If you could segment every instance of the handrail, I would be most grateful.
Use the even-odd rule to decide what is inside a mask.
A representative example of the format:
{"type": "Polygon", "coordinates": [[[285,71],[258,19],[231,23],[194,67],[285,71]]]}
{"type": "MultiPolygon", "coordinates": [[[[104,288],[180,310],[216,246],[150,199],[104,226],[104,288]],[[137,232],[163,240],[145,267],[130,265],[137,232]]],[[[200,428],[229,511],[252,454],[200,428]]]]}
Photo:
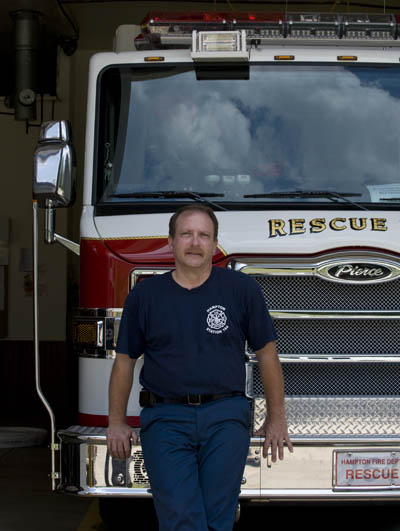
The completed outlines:
{"type": "Polygon", "coordinates": [[[56,479],[58,478],[58,474],[55,469],[55,452],[58,447],[55,443],[55,415],[49,403],[41,390],[40,379],[40,364],[39,341],[38,325],[39,321],[38,292],[38,217],[37,213],[38,207],[37,201],[33,199],[33,302],[34,324],[34,342],[35,364],[35,376],[36,390],[39,397],[49,414],[51,427],[51,442],[50,446],[51,450],[51,475],[52,491],[56,490],[56,479]]]}

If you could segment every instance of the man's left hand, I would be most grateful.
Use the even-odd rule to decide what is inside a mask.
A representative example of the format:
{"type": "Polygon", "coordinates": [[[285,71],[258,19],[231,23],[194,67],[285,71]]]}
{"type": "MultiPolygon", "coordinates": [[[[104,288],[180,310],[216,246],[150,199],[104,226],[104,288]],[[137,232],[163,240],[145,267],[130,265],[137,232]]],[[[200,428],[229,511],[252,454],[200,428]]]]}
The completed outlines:
{"type": "Polygon", "coordinates": [[[263,458],[267,457],[269,447],[271,447],[271,454],[272,462],[276,462],[278,454],[280,460],[284,459],[284,447],[285,443],[290,452],[293,452],[293,446],[289,436],[286,422],[284,418],[282,419],[278,418],[276,419],[267,417],[263,425],[254,435],[257,436],[265,436],[265,440],[263,446],[263,458]]]}

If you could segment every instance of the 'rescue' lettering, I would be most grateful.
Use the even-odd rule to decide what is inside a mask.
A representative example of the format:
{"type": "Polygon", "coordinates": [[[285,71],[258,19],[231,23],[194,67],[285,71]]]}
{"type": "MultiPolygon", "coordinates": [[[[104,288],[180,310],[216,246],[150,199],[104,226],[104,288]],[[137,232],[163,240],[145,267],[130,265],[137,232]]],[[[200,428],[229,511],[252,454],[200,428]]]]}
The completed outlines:
{"type": "Polygon", "coordinates": [[[345,478],[348,480],[354,480],[385,479],[399,479],[399,469],[377,468],[372,469],[350,469],[346,470],[345,478]]]}
{"type": "Polygon", "coordinates": [[[305,226],[304,228],[305,220],[306,219],[291,219],[290,221],[289,219],[290,225],[290,234],[298,234],[305,233],[306,231],[305,226]]]}
{"type": "Polygon", "coordinates": [[[322,218],[315,218],[310,220],[307,228],[306,220],[293,218],[286,221],[282,219],[269,219],[269,238],[288,235],[305,234],[307,230],[311,233],[320,233],[324,231],[328,228],[334,231],[343,231],[348,229],[358,231],[366,230],[379,231],[387,231],[388,227],[386,226],[387,218],[350,218],[336,217],[329,220],[322,218]]]}

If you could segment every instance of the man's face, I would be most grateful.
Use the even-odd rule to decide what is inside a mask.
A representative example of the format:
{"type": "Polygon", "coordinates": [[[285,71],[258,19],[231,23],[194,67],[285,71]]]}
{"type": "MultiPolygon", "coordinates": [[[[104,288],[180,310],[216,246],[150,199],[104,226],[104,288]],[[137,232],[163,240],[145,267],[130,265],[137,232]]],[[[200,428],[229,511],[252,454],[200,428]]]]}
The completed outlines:
{"type": "Polygon", "coordinates": [[[214,239],[214,226],[212,221],[208,215],[202,212],[194,211],[181,213],[176,222],[176,229],[174,237],[169,236],[169,246],[175,258],[175,262],[177,267],[197,269],[202,269],[211,265],[212,257],[217,247],[218,241],[214,239]]]}

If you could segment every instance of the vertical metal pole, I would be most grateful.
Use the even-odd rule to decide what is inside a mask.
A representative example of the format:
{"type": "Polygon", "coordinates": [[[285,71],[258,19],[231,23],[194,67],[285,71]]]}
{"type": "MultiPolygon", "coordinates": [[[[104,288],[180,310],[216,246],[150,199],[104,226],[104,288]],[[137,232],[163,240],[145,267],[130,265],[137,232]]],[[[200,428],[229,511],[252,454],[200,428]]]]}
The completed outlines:
{"type": "Polygon", "coordinates": [[[39,332],[38,328],[39,322],[38,293],[38,205],[36,200],[33,200],[33,288],[34,334],[35,373],[36,389],[40,399],[47,410],[50,418],[51,428],[51,474],[52,490],[56,490],[56,480],[58,476],[55,469],[55,454],[57,447],[55,443],[55,417],[50,405],[42,392],[40,384],[40,366],[39,343],[39,332]]]}

